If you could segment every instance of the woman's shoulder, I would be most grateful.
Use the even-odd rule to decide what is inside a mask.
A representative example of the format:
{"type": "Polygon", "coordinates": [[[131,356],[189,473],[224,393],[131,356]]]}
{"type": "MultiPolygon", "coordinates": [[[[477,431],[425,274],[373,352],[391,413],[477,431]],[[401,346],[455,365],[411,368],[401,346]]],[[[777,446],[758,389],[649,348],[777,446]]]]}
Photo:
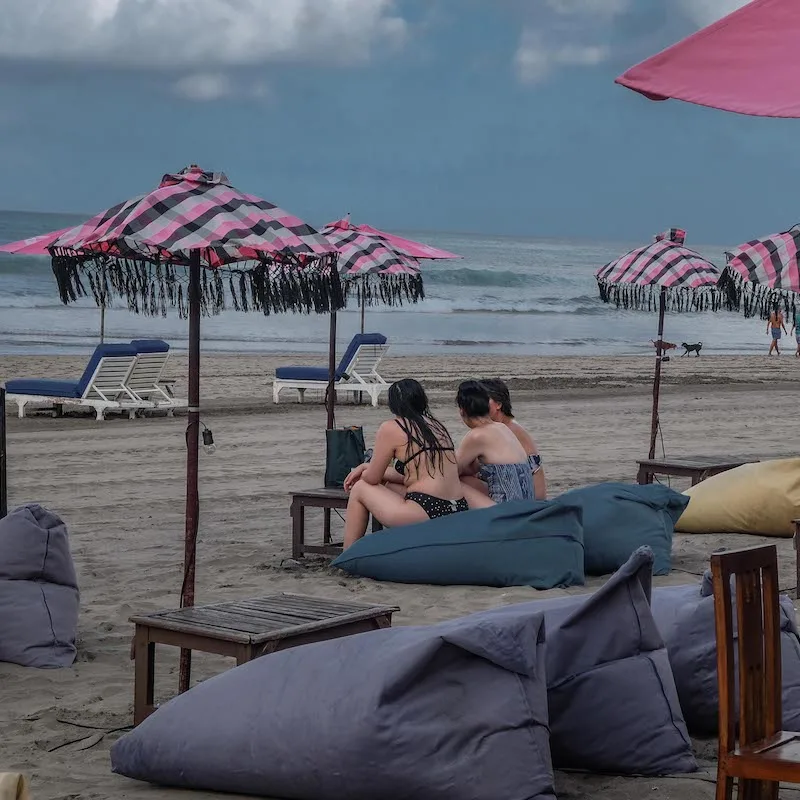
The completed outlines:
{"type": "Polygon", "coordinates": [[[511,429],[514,433],[527,452],[535,453],[537,449],[534,439],[531,435],[520,423],[513,421],[511,424],[511,429]]]}
{"type": "Polygon", "coordinates": [[[383,436],[395,439],[403,438],[404,434],[401,427],[402,423],[398,418],[394,418],[384,421],[378,428],[377,433],[383,436]]]}

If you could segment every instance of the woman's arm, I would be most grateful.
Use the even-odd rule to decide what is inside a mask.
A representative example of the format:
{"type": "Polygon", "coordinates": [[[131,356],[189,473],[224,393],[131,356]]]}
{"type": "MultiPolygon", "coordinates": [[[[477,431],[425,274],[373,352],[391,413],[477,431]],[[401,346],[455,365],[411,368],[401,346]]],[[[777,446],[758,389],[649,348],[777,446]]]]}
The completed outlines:
{"type": "Polygon", "coordinates": [[[392,461],[403,434],[393,420],[382,423],[376,434],[374,450],[372,458],[361,476],[361,480],[372,485],[377,485],[383,482],[386,478],[387,469],[392,461]]]}
{"type": "Polygon", "coordinates": [[[475,469],[474,464],[481,455],[482,448],[481,443],[476,431],[470,431],[465,436],[456,451],[456,459],[460,476],[474,474],[475,469]]]}
{"type": "Polygon", "coordinates": [[[545,474],[543,467],[540,467],[533,475],[534,496],[536,500],[547,500],[547,486],[545,474]]]}

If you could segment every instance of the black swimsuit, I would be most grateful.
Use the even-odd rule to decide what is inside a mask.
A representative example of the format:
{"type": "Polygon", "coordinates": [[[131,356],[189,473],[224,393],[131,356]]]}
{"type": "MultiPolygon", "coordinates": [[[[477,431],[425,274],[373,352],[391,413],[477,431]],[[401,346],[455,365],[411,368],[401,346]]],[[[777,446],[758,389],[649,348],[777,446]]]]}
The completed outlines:
{"type": "MultiPolygon", "coordinates": [[[[441,517],[469,510],[467,502],[463,497],[457,500],[447,500],[423,492],[407,492],[406,499],[414,502],[421,506],[430,519],[441,517]]],[[[407,437],[409,446],[413,444],[418,448],[413,454],[404,461],[399,459],[395,460],[395,468],[398,473],[404,474],[406,466],[420,455],[433,449],[430,445],[426,445],[418,440],[410,429],[405,426],[400,420],[395,420],[407,437]]],[[[441,451],[454,451],[454,447],[440,447],[441,451]]]]}

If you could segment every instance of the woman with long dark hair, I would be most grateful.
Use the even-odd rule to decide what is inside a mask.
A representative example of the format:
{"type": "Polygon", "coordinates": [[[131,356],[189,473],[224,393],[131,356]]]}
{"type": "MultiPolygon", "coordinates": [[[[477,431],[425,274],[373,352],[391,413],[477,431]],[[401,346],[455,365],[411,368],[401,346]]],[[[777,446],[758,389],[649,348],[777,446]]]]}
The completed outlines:
{"type": "Polygon", "coordinates": [[[354,468],[345,480],[344,487],[349,493],[345,527],[344,548],[348,547],[365,534],[370,513],[387,527],[406,525],[468,510],[468,506],[461,486],[453,442],[445,426],[431,414],[426,394],[420,383],[413,379],[404,379],[391,384],[388,393],[388,405],[395,418],[384,423],[378,428],[371,461],[354,468]],[[398,484],[398,493],[383,483],[398,484]]]}
{"type": "Polygon", "coordinates": [[[547,488],[545,474],[538,448],[531,434],[521,425],[517,422],[513,415],[509,389],[505,382],[499,378],[480,380],[490,396],[490,416],[493,421],[505,424],[515,435],[525,450],[527,455],[532,474],[535,496],[537,500],[545,500],[547,496],[547,488]]]}

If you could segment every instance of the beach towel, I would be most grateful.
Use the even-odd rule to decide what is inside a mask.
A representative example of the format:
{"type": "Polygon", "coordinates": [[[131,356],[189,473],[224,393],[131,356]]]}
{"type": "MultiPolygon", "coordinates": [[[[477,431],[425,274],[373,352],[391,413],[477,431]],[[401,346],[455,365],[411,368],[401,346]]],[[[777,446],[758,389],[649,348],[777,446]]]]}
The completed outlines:
{"type": "Polygon", "coordinates": [[[482,509],[448,515],[424,522],[369,534],[352,545],[331,564],[351,574],[385,581],[443,585],[479,585],[499,587],[526,585],[540,589],[584,584],[581,510],[576,504],[565,501],[526,501],[509,502],[482,509]]]}
{"type": "Polygon", "coordinates": [[[676,530],[685,533],[746,533],[782,537],[793,536],[792,520],[800,517],[800,457],[746,464],[710,477],[684,492],[691,500],[676,526],[676,530]]]}
{"type": "Polygon", "coordinates": [[[675,524],[689,503],[688,499],[680,493],[659,484],[642,485],[608,482],[569,491],[559,496],[564,502],[581,505],[584,536],[585,571],[587,575],[602,575],[609,574],[620,568],[637,548],[649,545],[654,555],[653,575],[664,575],[670,572],[672,540],[675,524]]]}
{"type": "Polygon", "coordinates": [[[37,504],[29,504],[16,509],[0,520],[0,660],[30,667],[68,667],[75,660],[79,599],[77,578],[71,555],[66,525],[56,514],[37,504]]]}
{"type": "MultiPolygon", "coordinates": [[[[679,697],[690,733],[701,736],[712,736],[718,734],[718,694],[713,591],[710,572],[706,572],[701,583],[688,586],[658,588],[653,592],[652,605],[653,614],[666,643],[679,697]]],[[[800,642],[793,604],[788,597],[781,595],[780,602],[783,728],[787,730],[800,730],[800,642]]]]}
{"type": "Polygon", "coordinates": [[[554,767],[631,775],[654,775],[692,772],[697,769],[664,642],[650,612],[651,573],[655,555],[647,547],[639,549],[595,594],[537,601],[498,608],[472,616],[478,619],[519,619],[529,615],[543,614],[547,633],[546,658],[552,758],[554,767]]]}
{"type": "Polygon", "coordinates": [[[548,736],[542,616],[530,614],[515,619],[482,621],[462,619],[426,627],[396,627],[293,648],[262,657],[203,682],[166,703],[111,748],[112,769],[122,775],[167,786],[306,800],[456,800],[555,800],[548,736]]]}

